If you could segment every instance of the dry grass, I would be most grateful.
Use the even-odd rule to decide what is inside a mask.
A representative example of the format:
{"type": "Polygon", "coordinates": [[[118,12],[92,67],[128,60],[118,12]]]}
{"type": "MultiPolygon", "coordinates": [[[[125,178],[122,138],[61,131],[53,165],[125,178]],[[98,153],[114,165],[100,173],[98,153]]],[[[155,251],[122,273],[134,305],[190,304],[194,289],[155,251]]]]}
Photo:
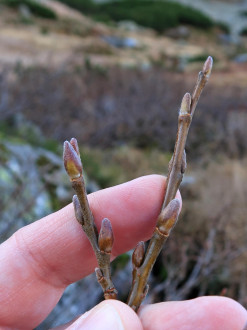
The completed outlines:
{"type": "MultiPolygon", "coordinates": [[[[18,66],[15,71],[2,75],[2,97],[5,103],[1,105],[2,118],[19,111],[40,127],[46,136],[62,141],[76,133],[79,142],[95,147],[108,148],[131,143],[135,147],[145,148],[158,147],[168,152],[172,152],[177,125],[177,110],[184,91],[191,91],[195,79],[189,74],[175,74],[160,69],[156,69],[145,72],[138,70],[125,70],[117,68],[106,69],[92,65],[89,61],[87,69],[80,67],[62,67],[57,71],[40,68],[35,68],[24,69],[18,66]]],[[[234,87],[220,84],[226,77],[218,73],[207,88],[207,93],[203,93],[198,109],[199,114],[195,116],[188,142],[188,155],[196,156],[205,160],[207,154],[217,157],[220,152],[225,153],[234,158],[243,157],[247,151],[246,137],[247,106],[244,80],[240,79],[234,87]]]]}
{"type": "Polygon", "coordinates": [[[187,299],[202,295],[223,294],[237,300],[246,307],[247,305],[246,294],[247,280],[246,276],[247,248],[246,238],[247,234],[246,217],[247,208],[246,203],[247,189],[245,183],[247,179],[246,167],[247,159],[240,161],[232,161],[224,159],[219,163],[212,162],[209,166],[192,172],[196,179],[195,183],[181,192],[184,197],[183,210],[180,221],[166,247],[162,258],[160,258],[159,270],[155,276],[159,278],[163,274],[163,282],[155,286],[150,299],[156,300],[157,296],[163,299],[187,299]]]}

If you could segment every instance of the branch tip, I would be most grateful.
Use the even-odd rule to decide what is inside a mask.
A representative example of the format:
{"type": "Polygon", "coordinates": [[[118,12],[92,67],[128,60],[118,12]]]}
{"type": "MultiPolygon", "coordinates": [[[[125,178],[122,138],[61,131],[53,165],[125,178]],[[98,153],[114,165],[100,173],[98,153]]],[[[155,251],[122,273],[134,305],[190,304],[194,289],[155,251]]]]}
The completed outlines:
{"type": "Polygon", "coordinates": [[[109,219],[105,218],[102,221],[101,227],[99,235],[98,242],[99,248],[101,252],[110,254],[111,252],[114,241],[114,238],[111,223],[109,219]]]}
{"type": "Polygon", "coordinates": [[[208,76],[208,77],[210,76],[213,64],[213,58],[210,56],[208,56],[207,60],[205,62],[203,67],[203,71],[204,75],[208,76]]]}
{"type": "Polygon", "coordinates": [[[65,141],[64,144],[64,150],[63,154],[64,164],[66,170],[71,180],[74,180],[78,178],[82,175],[82,166],[80,158],[73,147],[72,146],[68,141],[65,141]]]}
{"type": "Polygon", "coordinates": [[[72,138],[70,141],[70,143],[75,151],[76,151],[77,155],[80,156],[79,148],[78,143],[76,138],[72,138]]]}

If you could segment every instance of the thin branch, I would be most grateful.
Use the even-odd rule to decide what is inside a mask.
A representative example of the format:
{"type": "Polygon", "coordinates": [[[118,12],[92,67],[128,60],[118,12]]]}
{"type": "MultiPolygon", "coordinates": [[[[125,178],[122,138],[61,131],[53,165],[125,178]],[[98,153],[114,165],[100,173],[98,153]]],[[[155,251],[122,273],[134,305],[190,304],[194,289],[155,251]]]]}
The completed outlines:
{"type": "Polygon", "coordinates": [[[111,279],[110,260],[111,252],[114,240],[111,224],[108,218],[103,219],[99,235],[95,224],[93,215],[89,206],[82,170],[82,166],[77,141],[73,138],[69,143],[67,140],[64,144],[64,166],[70,178],[73,187],[76,193],[73,197],[73,202],[76,219],[81,225],[90,242],[95,253],[99,268],[95,268],[97,279],[103,290],[105,299],[117,299],[117,292],[111,279]]]}
{"type": "Polygon", "coordinates": [[[196,107],[200,97],[202,91],[209,79],[212,69],[213,64],[213,60],[211,56],[209,56],[205,62],[203,68],[203,70],[199,72],[198,77],[194,90],[192,94],[192,99],[190,112],[192,116],[193,117],[196,107]]]}
{"type": "Polygon", "coordinates": [[[209,56],[204,65],[202,70],[199,74],[197,82],[193,92],[192,97],[188,92],[184,96],[181,105],[178,118],[178,129],[176,142],[173,155],[169,165],[167,180],[167,185],[161,212],[158,218],[155,230],[149,244],[146,252],[143,256],[143,264],[139,267],[133,262],[133,280],[127,304],[137,311],[147,292],[148,288],[147,281],[156,259],[169,235],[170,231],[164,235],[161,230],[161,225],[164,214],[170,214],[172,208],[173,210],[173,214],[168,223],[173,223],[170,229],[175,226],[174,215],[177,216],[179,207],[178,205],[174,206],[175,200],[174,199],[183,177],[186,167],[186,161],[185,146],[189,129],[195,109],[202,91],[208,80],[211,72],[213,62],[212,57],[209,56]]]}
{"type": "Polygon", "coordinates": [[[133,253],[132,263],[133,265],[133,274],[132,272],[133,279],[132,286],[128,300],[128,305],[132,307],[136,311],[137,311],[142,301],[145,297],[148,291],[148,287],[147,282],[152,269],[155,262],[162,248],[177,220],[180,207],[180,203],[178,199],[173,199],[168,205],[161,213],[158,219],[156,227],[153,235],[148,246],[146,253],[142,250],[142,254],[139,260],[143,262],[136,262],[138,259],[133,257],[141,253],[137,250],[141,248],[140,247],[141,241],[137,246],[133,253]],[[144,259],[144,252],[146,257],[144,259]]]}

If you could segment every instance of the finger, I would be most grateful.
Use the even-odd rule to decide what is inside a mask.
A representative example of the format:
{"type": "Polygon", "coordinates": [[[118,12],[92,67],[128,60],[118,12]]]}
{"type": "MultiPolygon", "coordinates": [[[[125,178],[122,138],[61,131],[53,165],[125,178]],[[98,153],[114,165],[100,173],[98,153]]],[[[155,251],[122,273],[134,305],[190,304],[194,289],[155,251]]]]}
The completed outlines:
{"type": "MultiPolygon", "coordinates": [[[[0,324],[8,326],[33,327],[40,323],[48,314],[59,300],[65,287],[72,282],[76,281],[92,272],[96,265],[96,260],[89,242],[82,229],[75,219],[72,204],[65,208],[34,223],[21,229],[0,247],[0,263],[2,271],[0,275],[0,324]]],[[[113,254],[117,255],[132,248],[138,241],[147,239],[151,236],[158,214],[160,210],[165,189],[165,179],[160,176],[153,175],[134,180],[130,182],[89,195],[89,202],[98,227],[103,217],[108,217],[111,221],[115,238],[113,254]]]]}
{"type": "Polygon", "coordinates": [[[65,325],[54,328],[54,330],[74,330],[78,329],[95,330],[107,330],[111,329],[118,330],[142,330],[142,325],[136,313],[129,307],[125,304],[119,301],[109,300],[101,303],[88,312],[77,318],[73,321],[65,325]]]}
{"type": "Polygon", "coordinates": [[[145,306],[140,309],[139,316],[143,326],[144,330],[165,330],[176,329],[183,330],[187,329],[204,330],[218,330],[222,329],[227,330],[242,330],[247,321],[247,311],[237,302],[229,298],[212,296],[202,297],[186,301],[176,302],[168,302],[145,306]]]}

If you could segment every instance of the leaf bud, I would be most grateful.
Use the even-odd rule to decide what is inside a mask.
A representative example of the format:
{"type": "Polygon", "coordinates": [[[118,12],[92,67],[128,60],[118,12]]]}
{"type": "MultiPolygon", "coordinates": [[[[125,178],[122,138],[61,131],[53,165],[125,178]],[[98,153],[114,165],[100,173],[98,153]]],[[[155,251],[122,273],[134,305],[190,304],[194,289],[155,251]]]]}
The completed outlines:
{"type": "Polygon", "coordinates": [[[76,152],[79,157],[80,155],[78,143],[76,138],[72,138],[70,141],[70,143],[76,152]]]}
{"type": "Polygon", "coordinates": [[[207,76],[208,78],[210,75],[212,70],[213,62],[213,58],[210,56],[208,56],[208,57],[204,64],[203,69],[203,74],[207,76]]]}
{"type": "Polygon", "coordinates": [[[101,227],[98,240],[98,243],[100,251],[106,253],[110,254],[111,252],[114,241],[114,238],[111,223],[109,219],[105,218],[102,221],[101,227]]]}
{"type": "Polygon", "coordinates": [[[73,147],[72,146],[68,141],[65,141],[64,144],[64,151],[63,155],[64,161],[64,165],[68,175],[69,175],[70,179],[73,180],[79,178],[82,174],[82,166],[80,158],[73,147]]]}
{"type": "Polygon", "coordinates": [[[180,201],[177,199],[173,199],[164,209],[159,216],[157,224],[157,227],[160,233],[166,236],[168,236],[169,235],[171,230],[174,226],[177,220],[179,212],[180,206],[180,201]]]}
{"type": "Polygon", "coordinates": [[[132,262],[134,266],[138,268],[143,264],[145,253],[145,246],[143,241],[140,241],[137,245],[135,249],[134,250],[132,257],[132,262]]]}
{"type": "Polygon", "coordinates": [[[79,223],[83,226],[84,224],[84,222],[82,210],[77,195],[74,195],[72,200],[73,202],[74,209],[75,215],[76,218],[79,223]]]}
{"type": "Polygon", "coordinates": [[[179,115],[185,115],[190,113],[191,97],[192,96],[188,93],[186,93],[183,98],[181,103],[179,115]]]}

